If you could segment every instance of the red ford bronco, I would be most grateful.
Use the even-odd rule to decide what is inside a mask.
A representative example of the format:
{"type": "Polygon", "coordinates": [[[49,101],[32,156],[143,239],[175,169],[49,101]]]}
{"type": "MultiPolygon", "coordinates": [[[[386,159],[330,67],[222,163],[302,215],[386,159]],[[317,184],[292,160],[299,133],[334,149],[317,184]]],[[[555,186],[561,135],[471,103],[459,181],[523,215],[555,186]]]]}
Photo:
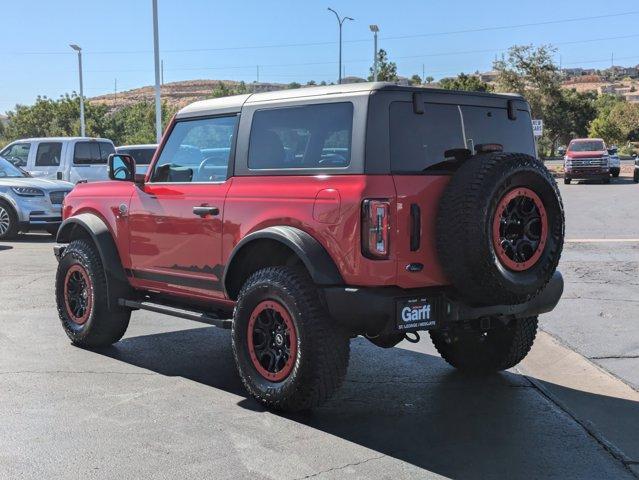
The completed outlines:
{"type": "Polygon", "coordinates": [[[415,342],[426,329],[442,357],[456,368],[474,373],[512,368],[527,354],[535,337],[538,315],[554,309],[563,291],[563,279],[556,269],[564,242],[564,213],[556,183],[536,156],[528,104],[519,96],[428,90],[376,83],[299,89],[200,101],[181,110],[173,119],[145,177],[137,175],[132,156],[114,154],[109,160],[111,182],[80,184],[66,197],[56,253],[59,263],[56,280],[57,307],[64,330],[76,346],[99,347],[117,342],[125,334],[132,311],[143,309],[191,319],[230,329],[236,367],[249,394],[270,408],[291,411],[312,408],[329,398],[342,383],[348,366],[350,338],[361,335],[380,347],[390,348],[405,338],[415,342]]]}

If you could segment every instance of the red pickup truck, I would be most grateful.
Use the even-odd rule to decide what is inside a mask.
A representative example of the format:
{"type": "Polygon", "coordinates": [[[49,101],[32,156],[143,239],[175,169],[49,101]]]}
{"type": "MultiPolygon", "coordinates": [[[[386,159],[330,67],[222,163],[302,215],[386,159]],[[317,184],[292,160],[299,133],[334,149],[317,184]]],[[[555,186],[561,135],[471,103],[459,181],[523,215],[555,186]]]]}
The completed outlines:
{"type": "Polygon", "coordinates": [[[573,139],[568,146],[564,160],[564,184],[570,184],[572,180],[585,179],[596,179],[600,180],[604,183],[610,183],[610,160],[609,153],[603,140],[594,138],[588,138],[584,139],[573,139]]]}
{"type": "Polygon", "coordinates": [[[392,347],[405,338],[418,341],[420,331],[427,331],[443,358],[455,367],[474,373],[511,368],[527,354],[536,335],[537,315],[554,309],[564,285],[557,268],[564,235],[563,207],[554,179],[536,157],[528,103],[516,96],[430,90],[376,83],[300,89],[206,100],[183,108],[171,122],[145,176],[136,175],[134,158],[116,153],[109,160],[111,182],[78,185],[66,199],[55,253],[59,260],[56,287],[57,308],[65,331],[75,345],[98,347],[116,342],[125,334],[132,312],[141,309],[202,321],[230,330],[236,367],[249,393],[270,409],[299,410],[315,407],[330,397],[344,379],[349,359],[349,339],[361,335],[380,347],[392,347]]]}

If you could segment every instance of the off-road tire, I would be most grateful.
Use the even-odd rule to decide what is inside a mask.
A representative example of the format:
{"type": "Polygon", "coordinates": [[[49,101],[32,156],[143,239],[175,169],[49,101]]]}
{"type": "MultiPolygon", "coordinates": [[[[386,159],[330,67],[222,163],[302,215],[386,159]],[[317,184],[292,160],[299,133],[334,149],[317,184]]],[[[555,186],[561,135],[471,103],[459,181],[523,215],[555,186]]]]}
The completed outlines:
{"type": "Polygon", "coordinates": [[[15,211],[11,205],[4,201],[0,200],[0,214],[6,219],[8,219],[9,224],[7,229],[4,233],[0,233],[0,241],[5,240],[10,240],[16,237],[18,232],[18,220],[17,215],[15,211]],[[4,212],[4,215],[1,213],[4,212]]]}
{"type": "Polygon", "coordinates": [[[639,183],[639,172],[636,168],[633,175],[633,179],[634,183],[639,183]]]}
{"type": "Polygon", "coordinates": [[[71,242],[64,251],[58,265],[56,277],[56,300],[59,317],[65,332],[75,345],[88,348],[104,347],[119,341],[125,333],[129,323],[131,311],[123,308],[115,310],[109,309],[109,303],[106,274],[96,248],[90,240],[80,239],[71,242]],[[72,268],[76,268],[85,272],[90,283],[90,302],[91,306],[87,314],[88,318],[82,325],[78,324],[69,313],[65,297],[65,283],[68,271],[72,268]]]}
{"type": "Polygon", "coordinates": [[[620,173],[620,169],[615,169],[612,173],[612,177],[617,178],[619,177],[620,173]]]}
{"type": "Polygon", "coordinates": [[[536,316],[511,321],[506,325],[501,325],[485,332],[471,328],[446,331],[430,331],[431,339],[435,347],[443,359],[452,366],[461,371],[468,373],[487,373],[509,369],[513,367],[523,360],[532,347],[536,335],[538,320],[536,316]]]}
{"type": "Polygon", "coordinates": [[[569,178],[564,178],[564,184],[569,185],[571,184],[571,179],[569,178]]]}
{"type": "Polygon", "coordinates": [[[611,178],[609,177],[602,179],[602,183],[605,184],[610,184],[611,182],[611,178]]]}
{"type": "Polygon", "coordinates": [[[491,153],[473,157],[464,163],[453,177],[442,196],[437,217],[437,247],[440,263],[447,277],[452,283],[461,297],[471,304],[480,305],[523,303],[538,294],[547,284],[556,270],[562,250],[564,237],[564,210],[556,182],[542,162],[528,155],[513,153],[491,153]],[[538,243],[537,259],[517,270],[503,262],[504,253],[496,251],[494,240],[494,221],[498,208],[508,196],[524,189],[537,196],[547,221],[546,235],[543,243],[538,243]]]}
{"type": "Polygon", "coordinates": [[[342,384],[348,367],[350,348],[350,340],[348,335],[331,322],[319,297],[317,289],[307,272],[302,268],[277,266],[261,269],[250,276],[240,291],[235,309],[232,331],[232,348],[238,372],[245,387],[251,396],[270,409],[282,411],[301,411],[317,407],[328,399],[342,384]],[[248,327],[251,314],[264,301],[277,301],[289,313],[296,330],[296,355],[290,374],[280,381],[271,381],[259,373],[250,357],[248,341],[248,327]]]}

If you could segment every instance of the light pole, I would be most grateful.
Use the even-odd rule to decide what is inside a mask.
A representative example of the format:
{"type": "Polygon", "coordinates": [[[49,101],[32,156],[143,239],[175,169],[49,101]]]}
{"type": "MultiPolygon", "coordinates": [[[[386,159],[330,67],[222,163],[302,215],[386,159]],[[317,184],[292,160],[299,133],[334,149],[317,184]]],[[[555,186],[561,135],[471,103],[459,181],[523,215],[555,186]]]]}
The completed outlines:
{"type": "Polygon", "coordinates": [[[373,78],[376,83],[378,80],[378,54],[377,41],[379,29],[379,27],[375,24],[369,26],[370,30],[370,31],[374,33],[374,73],[373,78]]]}
{"type": "Polygon", "coordinates": [[[76,44],[70,44],[69,46],[78,53],[79,82],[80,94],[80,122],[81,136],[84,137],[85,135],[85,124],[83,90],[83,84],[82,61],[82,57],[81,48],[76,44]]]}
{"type": "Polygon", "coordinates": [[[338,13],[333,9],[329,7],[328,10],[334,13],[337,19],[339,26],[339,70],[338,83],[341,84],[342,82],[342,26],[345,21],[348,20],[354,21],[354,19],[350,17],[340,17],[338,13]]]}
{"type": "Polygon", "coordinates": [[[156,139],[157,143],[160,143],[162,135],[162,118],[161,105],[160,82],[160,69],[159,48],[158,15],[157,0],[152,0],[153,18],[154,55],[155,77],[155,101],[156,133],[156,139]]]}

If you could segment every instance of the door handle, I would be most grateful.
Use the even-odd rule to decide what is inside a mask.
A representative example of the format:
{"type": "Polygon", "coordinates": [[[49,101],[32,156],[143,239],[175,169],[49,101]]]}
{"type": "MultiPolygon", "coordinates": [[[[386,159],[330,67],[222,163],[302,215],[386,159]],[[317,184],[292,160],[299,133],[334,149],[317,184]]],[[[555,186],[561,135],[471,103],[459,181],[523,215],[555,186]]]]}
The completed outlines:
{"type": "Polygon", "coordinates": [[[203,218],[210,215],[211,216],[215,216],[219,214],[219,208],[215,207],[205,206],[195,206],[197,207],[193,207],[193,214],[197,215],[203,218]]]}

